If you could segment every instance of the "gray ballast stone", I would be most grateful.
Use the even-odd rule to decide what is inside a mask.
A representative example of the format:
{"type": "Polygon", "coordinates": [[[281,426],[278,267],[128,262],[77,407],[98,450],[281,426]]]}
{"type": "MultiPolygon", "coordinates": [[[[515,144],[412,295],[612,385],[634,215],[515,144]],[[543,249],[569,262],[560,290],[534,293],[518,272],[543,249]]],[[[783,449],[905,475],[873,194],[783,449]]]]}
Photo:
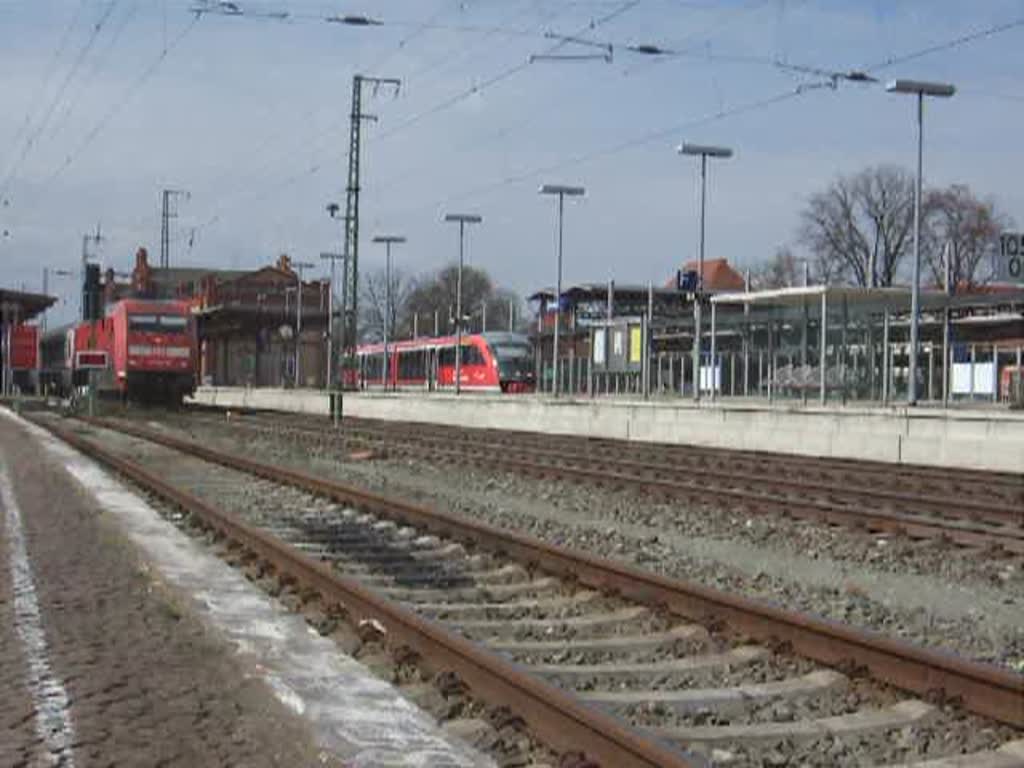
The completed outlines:
{"type": "Polygon", "coordinates": [[[933,706],[918,700],[907,700],[882,709],[866,710],[840,716],[793,722],[721,726],[705,726],[656,729],[656,733],[661,737],[690,745],[725,743],[792,741],[809,741],[826,736],[838,736],[896,729],[921,723],[937,712],[933,706]]]}
{"type": "Polygon", "coordinates": [[[568,651],[578,652],[601,651],[614,651],[623,652],[642,651],[669,646],[679,641],[691,641],[706,642],[708,638],[707,629],[696,625],[681,625],[665,632],[586,639],[574,639],[538,641],[528,640],[518,641],[514,640],[491,642],[487,644],[491,649],[513,653],[542,653],[568,651]]]}
{"type": "Polygon", "coordinates": [[[615,663],[591,665],[563,665],[557,664],[535,665],[530,668],[534,673],[569,681],[581,678],[608,682],[620,679],[627,679],[631,681],[650,680],[682,673],[693,673],[737,666],[768,657],[771,653],[768,649],[758,646],[740,646],[723,653],[703,654],[649,663],[615,663]]]}
{"type": "Polygon", "coordinates": [[[465,632],[503,638],[513,637],[522,631],[552,631],[560,629],[573,630],[578,638],[590,633],[602,633],[614,627],[628,622],[632,623],[649,617],[649,612],[644,606],[635,606],[608,613],[600,613],[579,617],[531,619],[520,619],[512,623],[505,619],[464,621],[453,624],[456,629],[465,632]]]}
{"type": "Polygon", "coordinates": [[[1024,768],[1024,739],[1004,744],[1000,749],[904,764],[897,766],[890,766],[890,768],[1024,768]]]}
{"type": "Polygon", "coordinates": [[[419,612],[432,616],[443,616],[448,620],[458,619],[470,620],[477,616],[501,614],[510,614],[517,617],[524,612],[539,612],[558,611],[588,604],[600,597],[600,592],[578,592],[568,597],[559,597],[547,599],[533,599],[504,602],[455,602],[419,603],[414,606],[419,612]]]}
{"type": "Polygon", "coordinates": [[[848,682],[846,676],[831,670],[820,670],[800,677],[764,683],[742,685],[728,688],[648,691],[597,691],[580,694],[581,698],[589,703],[615,708],[620,708],[652,704],[684,714],[700,710],[727,711],[744,711],[749,704],[781,699],[788,699],[818,695],[844,687],[848,682]]]}

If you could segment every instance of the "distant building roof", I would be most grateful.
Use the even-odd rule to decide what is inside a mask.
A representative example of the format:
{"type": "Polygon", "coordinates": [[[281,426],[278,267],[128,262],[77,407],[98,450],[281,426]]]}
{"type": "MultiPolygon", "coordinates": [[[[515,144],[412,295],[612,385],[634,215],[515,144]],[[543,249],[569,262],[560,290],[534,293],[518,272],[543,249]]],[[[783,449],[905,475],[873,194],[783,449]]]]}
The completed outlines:
{"type": "MultiPolygon", "coordinates": [[[[731,266],[726,258],[719,259],[705,259],[703,266],[703,283],[705,290],[712,292],[733,291],[742,291],[746,287],[744,277],[731,266]]],[[[696,259],[683,263],[682,271],[698,271],[699,263],[696,259]]],[[[674,286],[677,278],[673,275],[665,285],[674,286]]]]}

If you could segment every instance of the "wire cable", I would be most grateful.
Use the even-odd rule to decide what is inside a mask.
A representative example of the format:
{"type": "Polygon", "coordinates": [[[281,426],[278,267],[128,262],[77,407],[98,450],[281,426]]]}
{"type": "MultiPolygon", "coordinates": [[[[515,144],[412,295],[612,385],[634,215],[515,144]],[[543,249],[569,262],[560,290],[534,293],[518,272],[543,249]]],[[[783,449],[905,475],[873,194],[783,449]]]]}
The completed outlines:
{"type": "Polygon", "coordinates": [[[100,33],[112,14],[119,0],[111,0],[106,7],[93,27],[87,40],[80,50],[68,72],[43,115],[31,135],[27,137],[18,159],[10,169],[0,186],[0,199],[5,198],[11,181],[36,144],[42,132],[48,124],[57,105],[63,97],[67,89],[94,45],[100,33]]]}
{"type": "Polygon", "coordinates": [[[74,151],[66,157],[64,162],[47,178],[46,183],[50,183],[58,177],[79,158],[110,122],[115,117],[126,107],[131,100],[157,71],[170,54],[198,24],[200,18],[196,17],[189,22],[158,56],[123,93],[119,101],[114,103],[93,127],[74,151]]]}

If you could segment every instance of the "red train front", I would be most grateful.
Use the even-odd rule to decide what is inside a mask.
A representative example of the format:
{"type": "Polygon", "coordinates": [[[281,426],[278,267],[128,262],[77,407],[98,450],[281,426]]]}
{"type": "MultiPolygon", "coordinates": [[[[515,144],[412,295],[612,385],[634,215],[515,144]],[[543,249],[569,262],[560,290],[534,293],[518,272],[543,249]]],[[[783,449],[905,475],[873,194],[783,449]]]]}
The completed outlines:
{"type": "Polygon", "coordinates": [[[104,318],[91,322],[84,322],[52,332],[43,339],[40,379],[46,391],[68,395],[76,389],[91,384],[103,394],[140,402],[175,404],[194,391],[196,382],[196,340],[194,324],[188,303],[175,301],[123,300],[110,306],[104,318]]]}
{"type": "Polygon", "coordinates": [[[168,301],[123,300],[112,306],[107,315],[113,326],[112,359],[117,391],[129,399],[156,402],[179,402],[186,395],[194,392],[196,356],[195,329],[186,302],[168,301]]]}
{"type": "MultiPolygon", "coordinates": [[[[364,345],[358,348],[358,384],[362,388],[453,390],[455,385],[457,339],[453,336],[397,341],[389,344],[386,371],[383,344],[364,345]]],[[[462,336],[460,368],[461,389],[465,391],[488,392],[532,392],[535,387],[534,362],[528,339],[520,334],[504,333],[485,333],[462,336]]]]}

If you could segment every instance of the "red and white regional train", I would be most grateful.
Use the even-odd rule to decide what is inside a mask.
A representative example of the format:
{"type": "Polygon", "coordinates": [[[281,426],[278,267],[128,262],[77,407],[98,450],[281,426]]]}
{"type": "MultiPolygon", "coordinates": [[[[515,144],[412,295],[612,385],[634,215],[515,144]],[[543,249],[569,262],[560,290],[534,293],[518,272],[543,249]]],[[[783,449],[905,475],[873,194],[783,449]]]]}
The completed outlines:
{"type": "Polygon", "coordinates": [[[52,331],[44,336],[41,343],[40,386],[45,393],[68,395],[92,381],[102,395],[113,395],[125,400],[156,403],[178,403],[195,389],[197,353],[194,322],[187,303],[178,301],[122,300],[110,306],[104,318],[90,322],[83,322],[52,331]]]}
{"type": "MultiPolygon", "coordinates": [[[[366,389],[407,389],[452,390],[455,385],[456,336],[396,341],[389,343],[387,366],[384,359],[384,345],[380,343],[360,346],[357,350],[358,366],[358,387],[366,389]]],[[[534,359],[527,336],[504,332],[466,334],[462,338],[460,377],[462,391],[519,393],[535,391],[534,359]]]]}

